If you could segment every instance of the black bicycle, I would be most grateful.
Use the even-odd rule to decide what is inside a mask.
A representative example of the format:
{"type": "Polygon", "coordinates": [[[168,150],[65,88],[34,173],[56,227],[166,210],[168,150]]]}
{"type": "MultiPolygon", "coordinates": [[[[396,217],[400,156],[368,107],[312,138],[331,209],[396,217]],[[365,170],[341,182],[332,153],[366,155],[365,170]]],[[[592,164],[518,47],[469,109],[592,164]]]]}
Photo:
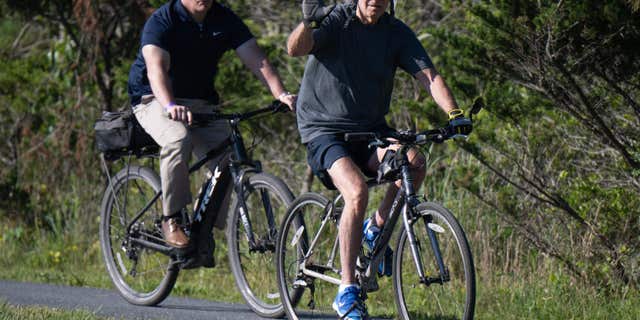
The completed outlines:
{"type": "MultiPolygon", "coordinates": [[[[248,304],[258,314],[265,317],[281,317],[284,313],[279,297],[275,275],[274,255],[278,223],[276,219],[282,219],[294,196],[283,180],[262,171],[261,162],[250,159],[238,126],[240,122],[261,114],[288,110],[287,106],[276,101],[269,107],[241,114],[221,114],[194,115],[194,125],[203,125],[210,121],[223,119],[228,121],[231,127],[230,143],[208,152],[206,156],[191,166],[189,173],[197,171],[210,160],[225,155],[229,155],[228,165],[219,164],[200,190],[192,215],[187,214],[182,220],[188,233],[195,224],[202,222],[205,216],[226,213],[220,205],[227,189],[233,187],[232,211],[228,216],[226,234],[230,264],[237,286],[248,304]]],[[[186,260],[181,253],[167,245],[162,236],[161,227],[162,208],[160,179],[152,168],[131,164],[132,154],[121,157],[109,155],[124,160],[124,168],[111,177],[103,156],[103,164],[109,181],[101,205],[100,241],[107,270],[118,291],[128,302],[138,305],[157,305],[169,295],[186,260]]],[[[157,148],[151,148],[134,156],[157,158],[157,148]]],[[[192,233],[192,242],[198,242],[192,233]]]]}
{"type": "MultiPolygon", "coordinates": [[[[398,317],[402,319],[473,319],[475,300],[475,273],[471,252],[463,229],[452,213],[440,204],[427,201],[415,194],[407,154],[411,148],[444,141],[455,136],[446,127],[417,133],[410,131],[396,131],[381,135],[373,133],[360,133],[346,134],[345,139],[351,141],[370,141],[370,147],[387,147],[393,144],[399,145],[399,150],[384,157],[378,173],[379,178],[367,181],[369,188],[401,179],[402,184],[391,207],[389,216],[374,247],[371,252],[361,252],[357,260],[356,277],[360,285],[363,300],[367,298],[367,293],[378,290],[378,267],[385,254],[391,254],[386,250],[398,220],[402,225],[393,255],[392,280],[398,317]]],[[[290,207],[283,222],[277,244],[276,256],[278,283],[282,301],[289,319],[316,317],[336,314],[330,307],[341,279],[340,275],[338,230],[343,204],[341,194],[330,200],[318,193],[307,193],[296,198],[290,207]],[[302,301],[306,291],[308,300],[302,301]]],[[[479,100],[472,109],[471,117],[480,110],[482,104],[479,100]]]]}

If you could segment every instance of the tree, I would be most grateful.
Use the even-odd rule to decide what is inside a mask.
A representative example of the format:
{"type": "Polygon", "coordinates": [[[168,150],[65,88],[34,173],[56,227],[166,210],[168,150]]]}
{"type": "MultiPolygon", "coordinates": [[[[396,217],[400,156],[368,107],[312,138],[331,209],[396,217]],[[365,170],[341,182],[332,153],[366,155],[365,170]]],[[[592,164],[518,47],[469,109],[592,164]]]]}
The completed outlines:
{"type": "Polygon", "coordinates": [[[153,11],[153,7],[145,0],[104,0],[100,1],[80,0],[68,0],[60,1],[38,0],[20,1],[8,0],[7,4],[10,9],[19,13],[27,19],[40,22],[52,31],[51,37],[67,36],[74,49],[75,59],[72,59],[67,67],[73,69],[79,83],[89,80],[88,87],[95,83],[98,87],[104,110],[113,110],[115,101],[113,97],[124,97],[123,84],[116,83],[116,68],[122,67],[124,62],[131,61],[135,52],[138,48],[138,35],[147,16],[153,11]],[[120,92],[116,93],[119,87],[120,92]]]}
{"type": "Polygon", "coordinates": [[[492,190],[480,190],[478,186],[466,185],[478,197],[495,208],[537,248],[561,261],[578,276],[598,281],[609,278],[627,283],[637,283],[639,277],[637,267],[638,225],[633,222],[639,214],[640,184],[640,111],[638,102],[640,89],[640,14],[631,11],[626,1],[485,1],[461,5],[464,11],[448,31],[438,31],[440,39],[463,53],[465,58],[449,61],[461,78],[455,85],[470,93],[481,92],[488,98],[492,118],[489,128],[478,127],[479,142],[465,146],[493,175],[492,190]]]}

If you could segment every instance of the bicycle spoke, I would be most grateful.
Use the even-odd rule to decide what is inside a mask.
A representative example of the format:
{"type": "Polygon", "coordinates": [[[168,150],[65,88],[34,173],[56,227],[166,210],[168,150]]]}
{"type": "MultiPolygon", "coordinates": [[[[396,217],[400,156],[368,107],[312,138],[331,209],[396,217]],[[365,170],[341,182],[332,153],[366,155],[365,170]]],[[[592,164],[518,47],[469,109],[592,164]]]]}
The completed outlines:
{"type": "Polygon", "coordinates": [[[155,304],[162,300],[170,291],[177,275],[176,271],[169,272],[168,267],[171,262],[171,258],[154,250],[144,248],[142,244],[134,243],[131,239],[138,239],[158,243],[165,242],[161,237],[161,232],[155,223],[162,211],[161,201],[155,201],[149,209],[145,211],[132,226],[128,235],[127,233],[128,221],[153,198],[160,186],[158,177],[150,170],[146,168],[135,167],[130,169],[124,169],[114,179],[115,183],[113,192],[108,195],[110,200],[103,209],[101,227],[101,242],[103,243],[105,262],[111,267],[107,268],[114,283],[121,294],[130,302],[144,305],[155,304]]]}
{"type": "Polygon", "coordinates": [[[274,261],[276,225],[276,219],[282,219],[293,197],[284,183],[274,177],[263,173],[250,176],[245,186],[242,199],[238,199],[238,194],[234,195],[234,210],[228,223],[227,236],[231,268],[240,291],[251,308],[257,313],[266,317],[282,316],[283,312],[278,293],[274,261]]]}
{"type": "Polygon", "coordinates": [[[337,236],[337,223],[330,219],[323,219],[326,202],[318,199],[309,199],[307,203],[302,196],[299,205],[292,204],[292,209],[287,218],[287,223],[278,239],[278,250],[279,254],[278,263],[279,268],[278,273],[281,288],[281,292],[286,288],[290,306],[286,307],[290,318],[292,313],[301,318],[320,316],[336,317],[331,307],[334,298],[338,287],[332,283],[325,281],[325,277],[340,280],[339,266],[329,267],[334,265],[333,261],[337,253],[332,251],[338,250],[335,243],[337,236]]]}

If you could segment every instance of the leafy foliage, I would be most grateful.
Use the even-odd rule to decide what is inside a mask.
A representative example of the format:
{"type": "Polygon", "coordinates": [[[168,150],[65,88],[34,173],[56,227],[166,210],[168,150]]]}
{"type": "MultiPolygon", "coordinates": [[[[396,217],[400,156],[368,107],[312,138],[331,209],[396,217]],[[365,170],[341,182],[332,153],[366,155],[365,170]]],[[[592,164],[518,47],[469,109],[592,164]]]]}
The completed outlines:
{"type": "MultiPolygon", "coordinates": [[[[482,95],[489,107],[478,115],[474,133],[467,142],[434,147],[425,188],[430,196],[464,213],[476,209],[464,219],[482,274],[536,271],[543,267],[551,276],[557,273],[548,263],[549,257],[575,278],[612,287],[637,286],[640,276],[640,102],[640,22],[639,1],[598,1],[460,1],[398,0],[396,14],[415,31],[463,107],[482,95]]],[[[164,1],[124,0],[92,1],[9,0],[0,2],[0,102],[8,108],[0,116],[0,162],[0,220],[20,220],[30,227],[60,235],[70,228],[91,229],[103,185],[92,137],[92,122],[101,111],[127,107],[126,83],[129,66],[138,48],[140,30],[146,17],[164,1]],[[82,222],[76,227],[66,222],[76,219],[82,222]]],[[[243,17],[291,91],[295,91],[302,75],[305,59],[285,57],[285,38],[299,20],[298,4],[287,0],[223,1],[243,17]]],[[[258,120],[249,126],[253,150],[269,170],[284,178],[296,190],[303,189],[305,148],[300,145],[292,114],[258,120]]],[[[446,119],[423,89],[408,74],[397,74],[390,123],[400,128],[425,128],[442,124],[446,119]]],[[[273,98],[232,53],[224,55],[216,85],[229,108],[248,109],[267,104],[273,98]]]]}
{"type": "Polygon", "coordinates": [[[637,261],[639,252],[623,248],[638,248],[638,226],[635,222],[639,213],[640,181],[635,173],[638,166],[637,150],[640,146],[640,115],[638,107],[638,52],[636,48],[640,39],[640,15],[631,12],[623,1],[542,1],[534,2],[512,1],[489,1],[464,5],[453,28],[438,32],[438,39],[445,45],[466,50],[467,59],[451,60],[457,85],[484,95],[490,103],[489,115],[477,125],[477,141],[465,147],[489,170],[494,178],[490,188],[483,191],[477,186],[466,187],[497,210],[535,246],[547,254],[559,260],[578,276],[595,281],[605,280],[638,283],[637,261]],[[476,79],[475,86],[469,87],[470,79],[476,79]]]}

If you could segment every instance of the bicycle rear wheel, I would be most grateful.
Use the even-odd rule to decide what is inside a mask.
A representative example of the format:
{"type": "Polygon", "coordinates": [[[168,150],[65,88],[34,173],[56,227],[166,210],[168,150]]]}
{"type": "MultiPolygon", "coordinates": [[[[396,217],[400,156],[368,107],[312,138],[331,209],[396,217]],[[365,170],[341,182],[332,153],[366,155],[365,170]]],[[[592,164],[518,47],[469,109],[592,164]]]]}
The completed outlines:
{"type": "Polygon", "coordinates": [[[145,167],[129,166],[116,174],[107,188],[102,202],[100,228],[100,242],[107,271],[118,291],[128,302],[138,305],[156,305],[165,299],[171,291],[176,281],[179,272],[177,268],[172,267],[171,260],[169,256],[147,248],[135,243],[131,239],[141,239],[160,245],[165,245],[161,231],[162,203],[161,199],[157,199],[132,227],[131,231],[127,234],[127,226],[137,213],[142,210],[161,188],[160,179],[154,171],[145,167]]]}
{"type": "Polygon", "coordinates": [[[335,312],[331,307],[338,288],[337,284],[326,280],[320,277],[330,277],[339,284],[340,278],[340,261],[338,243],[338,217],[327,217],[327,207],[330,201],[318,193],[306,193],[297,198],[291,205],[279,234],[276,253],[276,261],[279,290],[284,309],[289,319],[320,317],[335,318],[335,312]]]}
{"type": "Polygon", "coordinates": [[[466,237],[461,227],[453,215],[445,208],[437,204],[428,202],[419,204],[416,208],[416,212],[419,218],[410,223],[415,236],[419,252],[426,278],[440,278],[440,272],[426,228],[433,230],[438,242],[445,268],[448,272],[450,280],[440,283],[432,283],[428,285],[420,281],[409,242],[407,230],[403,228],[398,241],[394,257],[393,281],[397,307],[400,319],[473,319],[475,300],[475,273],[471,254],[466,237]]]}
{"type": "Polygon", "coordinates": [[[253,247],[249,244],[247,230],[242,220],[240,201],[236,193],[232,206],[233,212],[228,216],[227,231],[228,251],[231,269],[234,275],[239,290],[247,303],[255,313],[263,317],[282,317],[284,313],[278,292],[276,277],[274,258],[277,230],[280,222],[284,217],[289,204],[293,201],[293,194],[282,180],[267,173],[259,173],[251,176],[246,180],[244,187],[244,203],[247,209],[246,216],[251,225],[251,230],[256,243],[253,247]],[[272,212],[273,222],[273,228],[269,227],[267,216],[268,211],[272,212]]]}

